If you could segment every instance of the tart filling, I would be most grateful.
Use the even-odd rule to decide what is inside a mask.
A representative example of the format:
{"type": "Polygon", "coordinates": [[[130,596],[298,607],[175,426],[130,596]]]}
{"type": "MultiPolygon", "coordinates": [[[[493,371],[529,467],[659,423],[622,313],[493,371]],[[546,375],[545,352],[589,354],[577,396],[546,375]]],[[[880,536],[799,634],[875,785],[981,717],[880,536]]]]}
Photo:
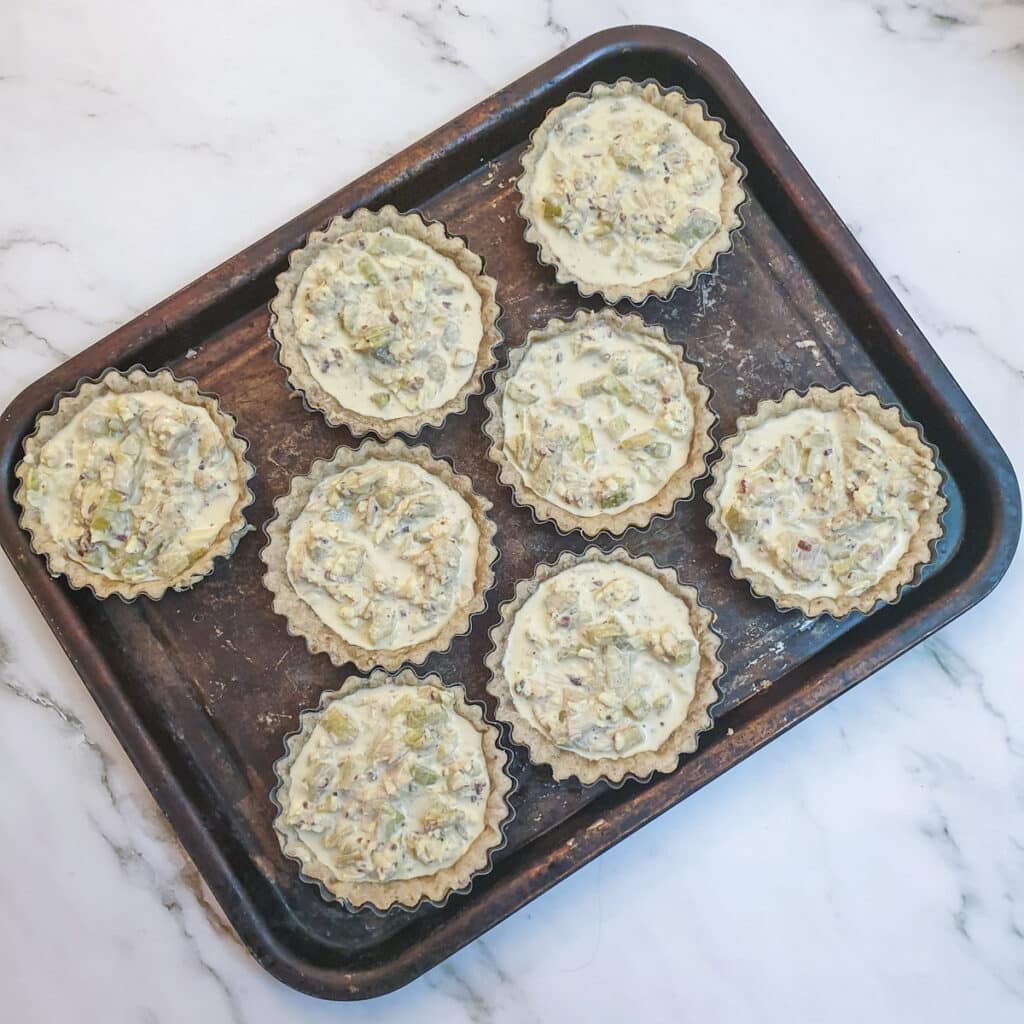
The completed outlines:
{"type": "Polygon", "coordinates": [[[235,517],[246,486],[239,459],[206,407],[186,403],[167,391],[141,389],[102,394],[87,402],[39,447],[27,452],[22,471],[25,503],[34,510],[51,546],[56,547],[68,560],[115,584],[141,585],[184,577],[212,548],[235,517]]]}
{"type": "Polygon", "coordinates": [[[327,627],[352,644],[369,650],[392,651],[430,640],[473,598],[480,534],[467,501],[438,477],[410,461],[371,459],[323,479],[313,490],[304,509],[291,526],[288,539],[287,572],[295,591],[327,627]]]}
{"type": "Polygon", "coordinates": [[[832,393],[816,387],[803,399],[790,392],[780,404],[769,403],[728,445],[727,456],[716,470],[716,482],[708,494],[714,508],[711,521],[740,575],[749,576],[784,605],[804,607],[810,614],[870,609],[879,597],[894,601],[900,585],[911,580],[915,566],[929,560],[928,542],[942,533],[939,517],[945,505],[933,454],[914,429],[901,424],[897,411],[883,408],[873,396],[860,396],[850,387],[832,393]]]}
{"type": "Polygon", "coordinates": [[[455,710],[456,693],[431,686],[398,686],[394,684],[359,690],[331,701],[322,711],[291,768],[280,796],[284,824],[293,828],[314,858],[337,880],[383,882],[421,877],[454,864],[483,830],[490,783],[479,731],[455,710]]]}
{"type": "Polygon", "coordinates": [[[348,408],[365,415],[389,419],[436,408],[452,399],[472,375],[483,333],[480,298],[468,276],[453,261],[417,239],[385,227],[375,231],[359,230],[347,233],[318,252],[302,274],[292,301],[296,336],[310,372],[322,388],[348,408]]]}
{"type": "Polygon", "coordinates": [[[677,352],[633,323],[636,318],[585,315],[532,341],[505,383],[501,404],[504,456],[515,465],[524,483],[536,494],[576,516],[587,517],[620,512],[651,499],[689,461],[695,423],[694,407],[688,394],[677,352]]]}
{"type": "Polygon", "coordinates": [[[682,269],[700,246],[720,228],[723,179],[715,153],[683,124],[637,95],[597,97],[578,110],[568,113],[553,125],[546,148],[537,160],[531,202],[538,230],[565,269],[576,278],[598,284],[639,284],[682,269]]]}
{"type": "Polygon", "coordinates": [[[590,561],[573,566],[544,581],[516,613],[502,660],[502,670],[517,712],[560,748],[589,759],[627,757],[643,751],[656,751],[687,717],[694,694],[700,659],[687,605],[651,576],[621,562],[590,561]]]}

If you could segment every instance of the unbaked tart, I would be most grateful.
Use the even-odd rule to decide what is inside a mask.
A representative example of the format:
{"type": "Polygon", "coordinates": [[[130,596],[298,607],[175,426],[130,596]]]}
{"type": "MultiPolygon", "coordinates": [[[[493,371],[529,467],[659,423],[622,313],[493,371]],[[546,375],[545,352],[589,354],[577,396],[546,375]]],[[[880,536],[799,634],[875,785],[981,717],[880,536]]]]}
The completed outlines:
{"type": "Polygon", "coordinates": [[[519,582],[513,599],[504,605],[487,663],[491,676],[487,686],[497,701],[497,716],[511,725],[514,740],[529,748],[531,760],[550,765],[556,780],[574,776],[586,785],[603,779],[617,784],[628,776],[646,780],[654,771],[671,772],[682,754],[696,750],[699,734],[712,725],[710,709],[718,698],[715,682],[724,669],[717,655],[721,640],[712,625],[713,613],[699,603],[695,588],[680,584],[674,572],[658,566],[648,557],[636,558],[619,547],[606,554],[594,546],[581,555],[566,552],[553,564],[541,564],[531,579],[519,582]]]}
{"type": "Polygon", "coordinates": [[[51,575],[64,574],[73,588],[88,587],[101,599],[115,594],[129,601],[141,595],[158,600],[168,589],[186,590],[212,571],[216,557],[229,557],[248,528],[242,512],[254,500],[247,483],[254,471],[245,457],[247,443],[234,432],[235,420],[220,409],[217,398],[200,392],[195,381],[177,379],[168,369],[151,374],[138,366],[125,373],[112,368],[96,380],[83,382],[76,392],[59,397],[53,410],[38,416],[35,430],[24,442],[24,458],[15,469],[20,483],[14,496],[22,508],[21,524],[31,535],[33,549],[46,557],[51,575]]]}
{"type": "Polygon", "coordinates": [[[941,515],[946,506],[935,450],[924,441],[918,427],[904,423],[897,408],[883,406],[877,397],[846,386],[833,391],[815,386],[803,395],[791,390],[779,402],[761,401],[755,415],[739,418],[736,435],[722,442],[723,457],[713,468],[713,482],[706,495],[712,509],[708,521],[717,536],[716,550],[730,559],[734,576],[748,581],[755,595],[769,597],[781,608],[797,608],[810,617],[826,613],[839,618],[855,610],[870,612],[878,602],[892,603],[933,555],[931,544],[942,535],[941,515]]]}
{"type": "Polygon", "coordinates": [[[384,439],[400,432],[414,435],[425,424],[440,425],[449,413],[464,411],[467,396],[482,389],[482,374],[494,363],[493,347],[500,339],[494,280],[484,274],[482,260],[437,223],[427,223],[417,214],[402,214],[389,205],[376,213],[362,208],[349,217],[338,217],[323,231],[311,233],[305,246],[289,255],[289,268],[277,278],[278,292],[271,304],[271,332],[290,383],[333,425],[346,425],[356,434],[373,432],[384,439]]]}
{"type": "Polygon", "coordinates": [[[340,901],[354,909],[368,905],[382,912],[395,905],[410,909],[424,900],[442,902],[453,891],[466,891],[475,875],[489,867],[491,853],[504,843],[502,828],[512,814],[506,800],[514,785],[506,772],[507,754],[500,748],[497,728],[485,720],[479,706],[468,702],[462,686],[445,686],[436,674],[421,679],[408,669],[393,677],[376,670],[369,678],[349,677],[339,690],[324,694],[317,709],[301,715],[299,731],[286,738],[286,754],[274,765],[278,783],[271,797],[279,811],[274,823],[284,854],[298,862],[304,879],[318,883],[323,897],[340,901]]]}
{"type": "Polygon", "coordinates": [[[611,304],[626,299],[639,304],[652,295],[665,297],[677,287],[690,287],[700,272],[712,270],[717,256],[731,247],[730,233],[742,224],[738,210],[745,198],[735,145],[724,136],[720,122],[709,118],[702,103],[690,100],[679,90],[665,90],[653,82],[642,84],[623,79],[613,85],[595,84],[587,95],[577,95],[550,111],[530,139],[518,185],[522,200],[518,211],[527,223],[525,238],[537,246],[541,262],[555,266],[559,282],[574,282],[584,296],[598,292],[611,304]]]}
{"type": "Polygon", "coordinates": [[[639,316],[581,310],[571,321],[552,320],[542,329],[528,333],[525,345],[511,351],[509,365],[496,375],[495,390],[485,399],[490,415],[483,429],[491,439],[488,455],[498,466],[500,481],[512,487],[517,501],[531,507],[539,519],[552,519],[563,533],[577,528],[589,536],[644,526],[656,515],[669,515],[676,501],[692,496],[694,481],[706,473],[706,458],[714,445],[711,430],[716,418],[709,405],[710,390],[700,382],[698,368],[684,358],[681,347],[670,344],[662,328],[646,325],[639,316]]]}

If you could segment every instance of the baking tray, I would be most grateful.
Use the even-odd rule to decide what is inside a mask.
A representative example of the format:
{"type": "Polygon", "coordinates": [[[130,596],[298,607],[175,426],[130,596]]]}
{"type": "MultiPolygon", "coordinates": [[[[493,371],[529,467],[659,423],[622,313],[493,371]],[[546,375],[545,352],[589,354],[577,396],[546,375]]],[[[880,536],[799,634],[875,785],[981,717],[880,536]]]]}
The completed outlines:
{"type": "MultiPolygon", "coordinates": [[[[274,232],[27,388],[2,415],[0,456],[8,490],[0,507],[0,539],[21,578],[247,947],[266,970],[293,987],[327,998],[356,999],[383,993],[412,980],[638,828],[973,605],[995,586],[1011,560],[1020,529],[1020,494],[1006,455],[899,302],[751,96],[721,57],[694,39],[656,27],[626,27],[599,33],[574,46],[274,232]],[[528,329],[585,304],[571,287],[557,285],[523,240],[514,187],[522,145],[550,107],[590,85],[622,76],[680,86],[724,120],[748,170],[745,226],[711,278],[641,310],[703,365],[725,437],[758,400],[793,386],[847,382],[901,404],[942,452],[948,502],[944,536],[920,586],[870,617],[807,620],[754,598],[714,553],[701,494],[646,532],[628,531],[621,543],[678,569],[717,613],[727,673],[716,728],[673,774],[617,788],[553,782],[548,769],[532,767],[515,751],[516,816],[492,872],[478,879],[471,893],[414,913],[352,914],[323,901],[282,855],[271,827],[272,765],[300,714],[346,674],[287,634],[261,584],[260,533],[244,538],[234,558],[190,593],[170,594],[158,603],[99,601],[50,578],[17,525],[13,472],[23,437],[57,392],[111,365],[170,366],[219,395],[249,441],[257,472],[250,521],[263,524],[292,476],[353,438],[291,400],[267,334],[269,299],[288,252],[334,215],[387,203],[422,211],[465,237],[498,281],[505,336],[516,345],[528,329]]],[[[586,546],[579,535],[564,537],[513,505],[484,454],[483,402],[476,396],[466,413],[420,435],[494,502],[501,558],[488,612],[476,619],[472,633],[424,665],[486,700],[482,662],[499,604],[539,560],[586,546]]]]}

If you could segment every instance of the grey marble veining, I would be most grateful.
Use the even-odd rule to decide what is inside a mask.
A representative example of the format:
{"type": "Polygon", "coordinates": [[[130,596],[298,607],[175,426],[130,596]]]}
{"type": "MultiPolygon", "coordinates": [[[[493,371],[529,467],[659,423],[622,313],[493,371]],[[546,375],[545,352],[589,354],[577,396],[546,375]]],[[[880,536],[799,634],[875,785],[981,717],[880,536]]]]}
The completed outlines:
{"type": "MultiPolygon", "coordinates": [[[[0,793],[4,841],[0,846],[0,953],[4,1019],[34,1021],[252,1022],[402,1019],[483,1022],[679,1020],[1011,1022],[1024,1019],[1024,673],[1016,647],[1024,580],[1019,563],[986,603],[401,992],[370,1003],[340,1008],[295,994],[263,974],[241,947],[6,562],[0,563],[0,752],[10,780],[0,793]]],[[[309,0],[303,5],[174,3],[78,4],[68,0],[7,0],[0,15],[0,405],[39,375],[355,176],[590,31],[625,22],[666,23],[719,49],[741,75],[914,315],[1019,466],[1024,464],[1019,169],[1024,163],[1024,4],[1010,0],[739,0],[729,3],[530,0],[509,4],[412,0],[309,0]]]]}

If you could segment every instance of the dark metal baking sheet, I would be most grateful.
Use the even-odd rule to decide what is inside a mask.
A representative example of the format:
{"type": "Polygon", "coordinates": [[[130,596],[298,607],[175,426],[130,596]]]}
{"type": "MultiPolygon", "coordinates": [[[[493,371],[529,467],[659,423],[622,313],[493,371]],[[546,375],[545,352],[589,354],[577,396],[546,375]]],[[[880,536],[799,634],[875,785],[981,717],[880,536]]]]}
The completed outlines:
{"type": "MultiPolygon", "coordinates": [[[[8,487],[0,507],[0,540],[20,576],[246,945],[266,969],[295,988],[333,999],[364,998],[398,987],[428,969],[627,835],[970,607],[994,587],[1010,563],[1020,530],[1020,500],[1014,475],[1001,448],[911,319],[745,88],[722,58],[692,38],[660,28],[630,27],[603,32],[581,42],[292,221],[28,387],[0,420],[0,458],[8,487]],[[721,438],[763,397],[777,397],[786,387],[847,382],[901,405],[941,450],[950,504],[944,537],[921,585],[875,615],[809,621],[754,598],[714,553],[701,494],[647,532],[628,531],[621,543],[676,568],[718,613],[727,664],[717,727],[672,775],[617,789],[553,783],[549,772],[515,756],[517,815],[493,871],[444,907],[378,917],[325,904],[282,855],[272,830],[271,765],[301,712],[344,675],[288,635],[261,585],[260,533],[245,537],[234,558],[191,592],[132,604],[99,601],[50,578],[17,525],[13,472],[23,437],[56,393],[111,365],[170,366],[220,395],[252,446],[257,500],[250,521],[262,525],[291,477],[353,438],[291,400],[266,333],[274,277],[310,230],[362,205],[419,209],[465,237],[498,282],[507,340],[518,345],[528,329],[585,304],[571,288],[558,286],[523,239],[514,189],[522,145],[547,110],[575,91],[623,76],[681,86],[725,121],[748,169],[745,227],[713,277],[641,310],[698,360],[714,393],[721,438]]],[[[494,501],[502,555],[489,611],[475,621],[473,632],[424,665],[485,699],[482,659],[499,604],[538,561],[585,545],[514,507],[485,458],[482,399],[472,399],[467,413],[419,435],[494,501]]]]}

